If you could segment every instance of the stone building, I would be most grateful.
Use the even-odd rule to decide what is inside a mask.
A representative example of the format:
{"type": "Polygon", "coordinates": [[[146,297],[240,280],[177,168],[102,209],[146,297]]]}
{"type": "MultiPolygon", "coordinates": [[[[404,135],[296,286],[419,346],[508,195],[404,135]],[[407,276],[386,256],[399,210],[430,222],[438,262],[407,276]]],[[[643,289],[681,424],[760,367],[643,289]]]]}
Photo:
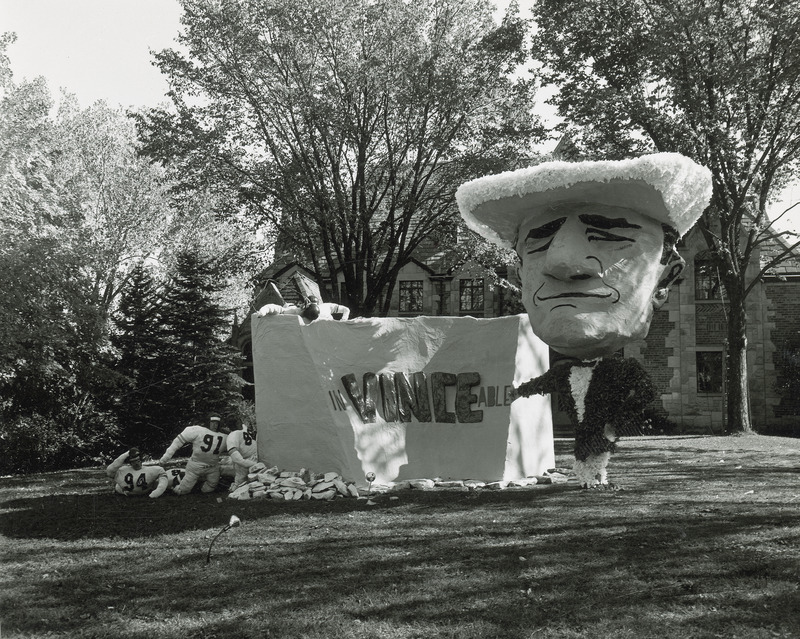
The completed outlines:
{"type": "MultiPolygon", "coordinates": [[[[625,348],[625,355],[642,361],[660,391],[660,404],[654,410],[676,424],[681,432],[719,434],[724,430],[725,417],[726,303],[724,291],[708,257],[707,248],[700,232],[694,229],[680,242],[679,251],[687,263],[680,282],[673,288],[668,302],[655,314],[648,337],[625,348]]],[[[800,346],[800,312],[800,261],[793,257],[760,278],[746,299],[750,409],[754,427],[760,431],[797,429],[800,410],[778,392],[779,377],[784,373],[786,354],[800,346]]],[[[786,245],[776,242],[748,267],[747,280],[757,278],[763,264],[786,245]]]]}

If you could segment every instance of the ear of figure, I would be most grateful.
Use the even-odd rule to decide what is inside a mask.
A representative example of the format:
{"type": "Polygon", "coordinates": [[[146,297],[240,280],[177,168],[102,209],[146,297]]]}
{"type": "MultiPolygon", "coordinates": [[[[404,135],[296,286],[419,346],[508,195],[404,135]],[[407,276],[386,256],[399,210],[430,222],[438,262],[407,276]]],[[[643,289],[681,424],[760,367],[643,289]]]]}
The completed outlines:
{"type": "Polygon", "coordinates": [[[657,285],[653,295],[653,302],[654,308],[658,309],[667,301],[670,287],[679,277],[685,268],[686,262],[677,252],[673,251],[671,258],[664,268],[661,279],[657,285]]]}

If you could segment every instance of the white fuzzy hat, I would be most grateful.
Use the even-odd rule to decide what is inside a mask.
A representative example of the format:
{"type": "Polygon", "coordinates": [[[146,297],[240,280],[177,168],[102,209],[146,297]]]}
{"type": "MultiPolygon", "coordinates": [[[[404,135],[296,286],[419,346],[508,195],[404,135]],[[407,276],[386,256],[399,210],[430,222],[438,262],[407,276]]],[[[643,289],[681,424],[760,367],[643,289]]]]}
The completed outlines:
{"type": "Polygon", "coordinates": [[[681,237],[689,230],[709,204],[712,191],[711,171],[679,153],[658,153],[620,161],[548,162],[527,168],[474,179],[460,186],[455,195],[461,214],[469,228],[496,244],[513,249],[519,227],[526,220],[545,211],[552,205],[559,203],[598,203],[631,209],[675,228],[681,237]]]}

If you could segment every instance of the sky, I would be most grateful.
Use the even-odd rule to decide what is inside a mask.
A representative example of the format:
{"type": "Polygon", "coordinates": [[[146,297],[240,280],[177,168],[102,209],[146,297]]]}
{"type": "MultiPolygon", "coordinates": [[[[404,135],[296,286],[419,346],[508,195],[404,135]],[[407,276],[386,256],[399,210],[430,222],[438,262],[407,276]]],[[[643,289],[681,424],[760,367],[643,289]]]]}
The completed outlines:
{"type": "Polygon", "coordinates": [[[76,95],[82,107],[87,107],[101,98],[113,107],[155,106],[165,100],[166,83],[157,68],[152,65],[151,51],[172,47],[180,26],[181,9],[177,0],[0,0],[0,32],[15,32],[18,40],[7,49],[15,82],[44,75],[54,96],[63,88],[76,95]]]}
{"type": "MultiPolygon", "coordinates": [[[[76,95],[81,106],[87,107],[101,98],[113,107],[133,108],[155,106],[164,101],[167,85],[157,68],[152,65],[152,52],[174,46],[174,40],[180,29],[181,8],[177,0],[0,0],[0,32],[15,32],[18,40],[8,48],[8,53],[15,82],[40,76],[45,77],[54,96],[63,88],[76,95]]],[[[800,200],[800,183],[785,190],[783,199],[772,207],[770,215],[773,219],[788,206],[800,200]]],[[[787,219],[776,224],[780,228],[800,232],[800,204],[787,219]]],[[[500,0],[499,4],[506,5],[508,0],[500,0]]]]}

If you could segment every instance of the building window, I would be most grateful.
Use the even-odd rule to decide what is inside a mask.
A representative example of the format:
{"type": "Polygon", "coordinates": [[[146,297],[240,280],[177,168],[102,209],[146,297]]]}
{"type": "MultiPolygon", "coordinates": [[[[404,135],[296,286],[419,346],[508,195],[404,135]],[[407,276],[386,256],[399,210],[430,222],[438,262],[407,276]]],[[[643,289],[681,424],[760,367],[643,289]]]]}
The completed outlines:
{"type": "Polygon", "coordinates": [[[483,314],[484,308],[484,281],[481,277],[477,279],[463,279],[459,281],[459,312],[463,314],[483,314]]]}
{"type": "Polygon", "coordinates": [[[721,299],[722,287],[717,268],[710,259],[696,258],[694,262],[695,272],[694,278],[695,288],[695,300],[717,300],[721,299]]]}
{"type": "Polygon", "coordinates": [[[724,362],[723,351],[718,351],[696,351],[697,389],[698,394],[723,394],[724,362]]]}
{"type": "Polygon", "coordinates": [[[399,281],[399,312],[402,314],[411,314],[422,313],[423,309],[423,280],[415,280],[411,281],[399,281]]]}

